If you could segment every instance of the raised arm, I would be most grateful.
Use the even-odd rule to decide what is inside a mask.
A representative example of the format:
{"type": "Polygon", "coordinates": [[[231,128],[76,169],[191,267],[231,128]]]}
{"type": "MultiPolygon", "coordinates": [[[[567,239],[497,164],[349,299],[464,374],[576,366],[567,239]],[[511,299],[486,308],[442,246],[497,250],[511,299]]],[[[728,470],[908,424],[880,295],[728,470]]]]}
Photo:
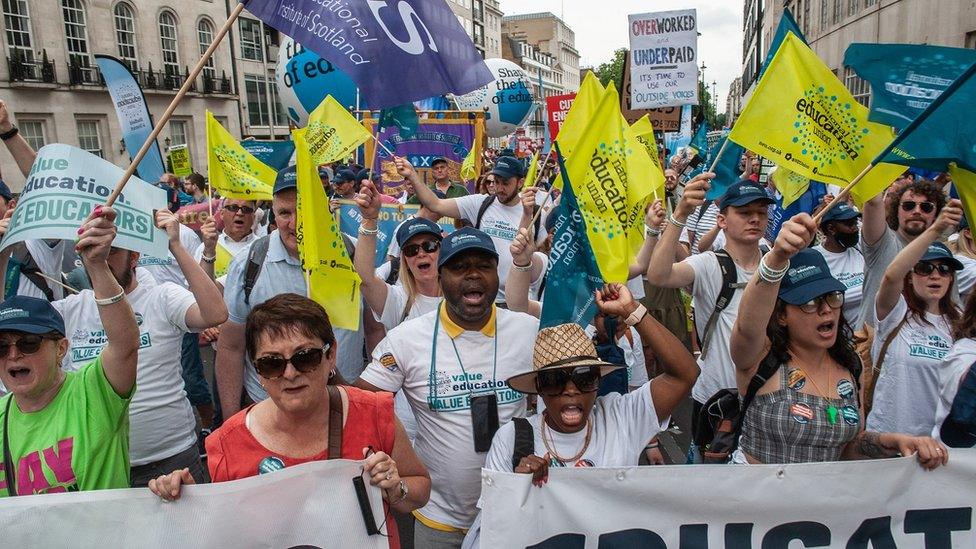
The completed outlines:
{"type": "Polygon", "coordinates": [[[887,317],[897,303],[902,291],[904,278],[925,253],[929,245],[939,239],[944,232],[958,226],[963,214],[961,203],[958,199],[951,199],[942,210],[933,224],[901,250],[887,267],[880,284],[875,303],[877,317],[880,321],[887,317]]]}
{"type": "Polygon", "coordinates": [[[886,214],[884,200],[884,192],[881,192],[873,198],[865,202],[862,209],[861,240],[866,245],[874,245],[881,239],[888,227],[886,218],[886,214]]]}
{"type": "Polygon", "coordinates": [[[509,310],[527,313],[538,318],[541,314],[541,302],[529,299],[529,290],[532,278],[532,272],[536,267],[541,268],[542,261],[535,255],[535,245],[531,233],[531,229],[522,227],[510,245],[510,251],[513,258],[513,264],[509,271],[506,283],[506,302],[509,310]],[[533,265],[531,270],[520,270],[520,267],[527,266],[531,263],[533,265]]]}
{"type": "Polygon", "coordinates": [[[98,206],[82,225],[75,248],[81,257],[91,281],[96,301],[108,299],[113,302],[97,306],[101,323],[105,330],[108,342],[101,354],[102,367],[106,378],[119,396],[129,396],[135,383],[139,344],[139,331],[134,314],[119,284],[109,268],[107,261],[116,232],[115,222],[116,212],[110,207],[98,206]]]}
{"type": "Polygon", "coordinates": [[[218,241],[219,234],[216,228],[215,218],[211,217],[201,225],[200,232],[203,247],[199,265],[211,280],[216,280],[214,267],[216,260],[216,248],[218,241]]]}
{"type": "Polygon", "coordinates": [[[386,282],[375,275],[376,236],[378,228],[378,218],[382,202],[373,183],[367,180],[362,183],[360,192],[356,195],[355,200],[360,211],[362,219],[353,264],[362,281],[361,290],[370,309],[378,315],[383,315],[388,289],[386,282]]]}
{"type": "Polygon", "coordinates": [[[166,231],[169,241],[169,250],[176,260],[187,281],[189,289],[196,301],[186,312],[185,321],[188,328],[195,332],[216,326],[226,321],[228,317],[228,312],[222,294],[213,280],[183,247],[180,241],[180,226],[178,218],[175,214],[166,210],[157,210],[156,215],[156,223],[158,227],[166,231]]]}
{"type": "Polygon", "coordinates": [[[693,283],[695,276],[694,269],[689,265],[674,261],[682,227],[675,224],[683,225],[691,214],[697,208],[704,203],[705,195],[710,187],[710,180],[714,178],[716,174],[709,172],[705,172],[695,177],[685,188],[683,195],[671,216],[675,223],[669,221],[661,237],[653,250],[650,264],[647,274],[648,281],[652,284],[660,287],[671,288],[685,287],[693,283]]]}
{"type": "MultiPolygon", "coordinates": [[[[745,288],[738,309],[744,313],[738,315],[731,334],[730,345],[731,356],[737,370],[737,379],[749,382],[768,347],[768,339],[766,335],[766,326],[775,308],[780,282],[769,282],[762,278],[758,270],[745,288]]],[[[810,214],[802,213],[795,216],[783,224],[772,249],[760,260],[771,270],[777,271],[787,267],[791,258],[807,247],[816,234],[817,227],[810,214]]]]}
{"type": "Polygon", "coordinates": [[[444,217],[461,218],[460,212],[455,199],[441,199],[436,196],[431,189],[421,181],[418,175],[410,163],[404,157],[393,157],[399,174],[409,182],[421,204],[436,213],[444,217]]]}
{"type": "MultiPolygon", "coordinates": [[[[36,153],[19,132],[17,134],[8,139],[4,140],[4,144],[14,159],[24,177],[27,177],[36,157],[36,153]]],[[[4,133],[10,131],[13,126],[10,118],[10,114],[4,101],[0,100],[0,133],[4,133]]]]}
{"type": "Polygon", "coordinates": [[[666,212],[662,204],[661,200],[654,200],[649,206],[646,213],[644,221],[645,227],[645,240],[634,261],[629,267],[628,272],[628,279],[645,274],[649,266],[653,250],[661,233],[666,216],[666,212]]]}

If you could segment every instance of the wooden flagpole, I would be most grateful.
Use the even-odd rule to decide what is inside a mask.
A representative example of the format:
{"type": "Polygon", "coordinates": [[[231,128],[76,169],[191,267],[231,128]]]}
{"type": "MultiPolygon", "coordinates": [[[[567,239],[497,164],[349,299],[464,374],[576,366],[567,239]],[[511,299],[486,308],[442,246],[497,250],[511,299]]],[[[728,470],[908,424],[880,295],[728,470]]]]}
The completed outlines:
{"type": "Polygon", "coordinates": [[[852,181],[819,212],[813,217],[814,222],[819,226],[820,223],[825,214],[836,205],[843,201],[845,201],[855,185],[862,180],[870,170],[874,167],[875,163],[869,163],[852,181]]]}

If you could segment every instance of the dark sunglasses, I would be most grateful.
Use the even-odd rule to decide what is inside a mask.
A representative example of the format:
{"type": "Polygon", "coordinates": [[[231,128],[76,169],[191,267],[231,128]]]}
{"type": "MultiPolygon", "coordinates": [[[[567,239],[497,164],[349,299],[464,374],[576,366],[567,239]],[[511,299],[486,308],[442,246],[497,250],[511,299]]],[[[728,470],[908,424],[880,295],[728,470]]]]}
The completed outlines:
{"type": "Polygon", "coordinates": [[[39,351],[42,343],[46,338],[39,335],[26,335],[11,342],[0,342],[0,358],[7,358],[11,347],[15,347],[22,355],[30,355],[39,351]]]}
{"type": "Polygon", "coordinates": [[[935,209],[935,204],[931,202],[902,201],[900,205],[902,210],[906,212],[910,212],[916,209],[918,206],[924,214],[932,213],[935,209]]]}
{"type": "Polygon", "coordinates": [[[536,380],[536,387],[539,394],[546,396],[559,396],[563,391],[568,381],[572,381],[579,391],[585,393],[593,392],[598,389],[601,376],[599,366],[581,366],[571,370],[562,368],[544,369],[539,371],[536,380]]]}
{"type": "Polygon", "coordinates": [[[439,250],[441,243],[439,240],[426,240],[420,243],[410,244],[403,247],[401,251],[407,257],[413,257],[419,254],[421,250],[429,254],[439,250]]]}
{"type": "Polygon", "coordinates": [[[329,349],[329,344],[322,348],[311,348],[299,350],[288,358],[277,355],[271,355],[260,357],[254,360],[254,366],[259,375],[270,380],[276,379],[283,376],[289,362],[301,373],[310,373],[316,370],[320,365],[325,352],[329,349]]]}
{"type": "Polygon", "coordinates": [[[946,277],[951,276],[954,270],[947,264],[941,262],[937,263],[926,261],[920,261],[914,265],[913,270],[914,273],[920,276],[928,276],[937,270],[940,275],[946,277]]]}
{"type": "Polygon", "coordinates": [[[800,310],[806,313],[816,313],[824,302],[832,309],[837,309],[843,306],[845,299],[844,293],[840,292],[832,292],[820,296],[811,300],[806,303],[799,305],[800,310]]]}
{"type": "Polygon", "coordinates": [[[255,208],[247,206],[231,205],[225,205],[224,209],[235,214],[239,212],[244,213],[242,214],[247,215],[255,213],[255,208]]]}

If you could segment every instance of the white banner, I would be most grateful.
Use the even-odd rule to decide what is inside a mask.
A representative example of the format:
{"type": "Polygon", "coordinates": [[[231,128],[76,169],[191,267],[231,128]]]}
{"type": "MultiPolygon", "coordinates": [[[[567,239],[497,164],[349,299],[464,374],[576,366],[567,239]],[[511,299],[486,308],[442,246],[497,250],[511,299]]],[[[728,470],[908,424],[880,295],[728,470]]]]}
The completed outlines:
{"type": "Polygon", "coordinates": [[[631,108],[639,109],[698,104],[697,25],[696,9],[682,10],[629,15],[631,108]]]}
{"type": "Polygon", "coordinates": [[[620,468],[579,468],[551,469],[548,483],[540,488],[532,485],[530,476],[483,470],[481,546],[486,548],[581,549],[642,548],[663,549],[706,548],[781,549],[808,547],[827,547],[845,549],[976,548],[972,511],[976,498],[976,450],[951,450],[949,464],[934,471],[923,471],[914,458],[791,465],[690,465],[620,468]]]}
{"type": "MultiPolygon", "coordinates": [[[[49,238],[73,241],[77,236],[77,230],[96,206],[104,204],[123,174],[123,169],[86,151],[63,144],[50,144],[39,150],[15,209],[6,234],[0,244],[0,249],[24,240],[49,238]]],[[[115,204],[117,233],[114,246],[158,257],[166,257],[168,253],[168,241],[164,231],[155,228],[153,210],[166,208],[166,191],[132,176],[115,204]]]]}
{"type": "MultiPolygon", "coordinates": [[[[28,496],[0,499],[0,546],[7,548],[89,548],[124,547],[144,549],[285,548],[333,548],[346,547],[382,549],[388,547],[388,539],[382,535],[367,535],[352,479],[361,473],[361,461],[329,460],[308,463],[267,474],[229,482],[184,487],[182,497],[176,502],[165,502],[146,489],[109,490],[28,496]]],[[[376,526],[385,534],[380,491],[366,482],[376,526]]]]}

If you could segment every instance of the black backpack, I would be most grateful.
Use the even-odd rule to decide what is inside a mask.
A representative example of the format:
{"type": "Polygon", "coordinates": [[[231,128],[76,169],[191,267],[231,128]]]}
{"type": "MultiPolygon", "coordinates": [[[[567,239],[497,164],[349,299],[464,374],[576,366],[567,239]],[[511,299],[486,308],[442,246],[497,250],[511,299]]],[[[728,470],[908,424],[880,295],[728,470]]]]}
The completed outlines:
{"type": "Polygon", "coordinates": [[[522,458],[533,455],[535,450],[534,443],[534,434],[532,426],[526,418],[518,417],[512,419],[515,430],[515,434],[512,461],[512,467],[513,471],[518,465],[522,458]]]}
{"type": "Polygon", "coordinates": [[[46,279],[40,274],[41,270],[24,243],[24,241],[13,245],[8,269],[6,285],[7,293],[6,298],[17,294],[19,281],[17,274],[22,275],[37,287],[45,296],[49,302],[55,300],[55,296],[46,279]]]}

